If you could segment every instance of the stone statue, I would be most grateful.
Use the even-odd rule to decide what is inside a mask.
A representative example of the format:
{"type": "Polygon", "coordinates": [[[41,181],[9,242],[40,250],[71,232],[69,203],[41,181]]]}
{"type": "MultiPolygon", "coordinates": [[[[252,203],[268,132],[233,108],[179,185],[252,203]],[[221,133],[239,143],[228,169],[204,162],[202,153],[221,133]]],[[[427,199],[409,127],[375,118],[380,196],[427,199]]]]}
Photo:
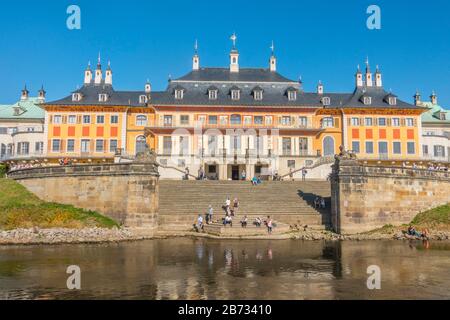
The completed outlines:
{"type": "Polygon", "coordinates": [[[356,160],[356,158],[357,158],[355,153],[345,150],[345,147],[341,145],[339,148],[340,152],[339,154],[334,157],[338,160],[356,160]]]}
{"type": "Polygon", "coordinates": [[[145,149],[143,152],[139,152],[136,156],[136,158],[134,162],[145,163],[151,163],[156,164],[156,152],[152,149],[149,148],[148,144],[145,145],[145,149]]]}

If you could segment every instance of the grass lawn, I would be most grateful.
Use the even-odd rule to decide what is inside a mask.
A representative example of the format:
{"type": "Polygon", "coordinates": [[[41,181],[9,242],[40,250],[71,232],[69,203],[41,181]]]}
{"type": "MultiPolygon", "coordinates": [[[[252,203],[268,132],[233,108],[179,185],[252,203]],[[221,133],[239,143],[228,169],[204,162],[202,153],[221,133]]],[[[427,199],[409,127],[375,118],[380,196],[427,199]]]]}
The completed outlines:
{"type": "Polygon", "coordinates": [[[36,227],[45,228],[73,228],[96,227],[111,228],[118,225],[115,221],[96,212],[81,209],[68,205],[44,202],[30,192],[24,187],[18,183],[12,180],[0,178],[0,229],[7,230],[36,227]]]}
{"type": "Polygon", "coordinates": [[[386,225],[381,228],[367,232],[368,234],[377,233],[384,233],[389,234],[394,233],[400,230],[407,230],[408,226],[411,225],[420,230],[426,229],[438,231],[450,231],[450,203],[430,210],[420,213],[412,220],[410,224],[397,227],[390,225],[386,225]]]}

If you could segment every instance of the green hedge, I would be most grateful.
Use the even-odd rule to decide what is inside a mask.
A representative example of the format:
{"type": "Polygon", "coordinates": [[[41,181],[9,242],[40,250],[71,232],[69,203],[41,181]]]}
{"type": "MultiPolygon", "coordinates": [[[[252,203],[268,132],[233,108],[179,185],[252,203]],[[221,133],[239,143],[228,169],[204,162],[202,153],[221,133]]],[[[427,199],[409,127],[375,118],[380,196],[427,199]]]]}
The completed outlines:
{"type": "Polygon", "coordinates": [[[7,171],[7,169],[6,165],[2,164],[0,164],[0,178],[3,178],[5,175],[7,171]]]}

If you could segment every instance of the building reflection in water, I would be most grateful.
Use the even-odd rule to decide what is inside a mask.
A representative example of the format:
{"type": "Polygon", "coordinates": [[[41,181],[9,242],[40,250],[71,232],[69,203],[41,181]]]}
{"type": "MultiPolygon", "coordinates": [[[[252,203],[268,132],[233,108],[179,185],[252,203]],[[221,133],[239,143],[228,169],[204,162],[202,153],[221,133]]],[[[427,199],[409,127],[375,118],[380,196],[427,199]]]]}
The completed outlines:
{"type": "Polygon", "coordinates": [[[47,247],[0,247],[0,299],[97,299],[101,298],[124,299],[333,299],[450,298],[450,244],[390,241],[360,242],[306,242],[294,240],[278,241],[244,241],[192,239],[181,238],[128,243],[95,245],[78,245],[47,247]],[[73,264],[79,265],[82,271],[82,291],[70,291],[66,289],[66,267],[73,264]],[[371,291],[366,288],[367,267],[374,264],[380,266],[382,273],[382,290],[371,291]]]}

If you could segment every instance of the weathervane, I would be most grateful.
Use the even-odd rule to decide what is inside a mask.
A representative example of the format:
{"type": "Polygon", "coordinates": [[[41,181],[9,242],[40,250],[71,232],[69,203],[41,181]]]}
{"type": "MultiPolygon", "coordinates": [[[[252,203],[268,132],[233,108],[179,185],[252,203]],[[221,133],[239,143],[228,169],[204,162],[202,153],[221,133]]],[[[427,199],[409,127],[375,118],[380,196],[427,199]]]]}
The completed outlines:
{"type": "Polygon", "coordinates": [[[274,45],[274,41],[272,39],[272,42],[270,48],[272,52],[272,56],[274,53],[274,49],[275,49],[274,45]]]}
{"type": "Polygon", "coordinates": [[[236,43],[237,37],[235,33],[233,33],[233,34],[230,38],[230,39],[233,43],[233,49],[237,48],[236,47],[236,43]]]}
{"type": "Polygon", "coordinates": [[[198,41],[196,38],[194,48],[195,50],[196,55],[198,51],[198,41]]]}

